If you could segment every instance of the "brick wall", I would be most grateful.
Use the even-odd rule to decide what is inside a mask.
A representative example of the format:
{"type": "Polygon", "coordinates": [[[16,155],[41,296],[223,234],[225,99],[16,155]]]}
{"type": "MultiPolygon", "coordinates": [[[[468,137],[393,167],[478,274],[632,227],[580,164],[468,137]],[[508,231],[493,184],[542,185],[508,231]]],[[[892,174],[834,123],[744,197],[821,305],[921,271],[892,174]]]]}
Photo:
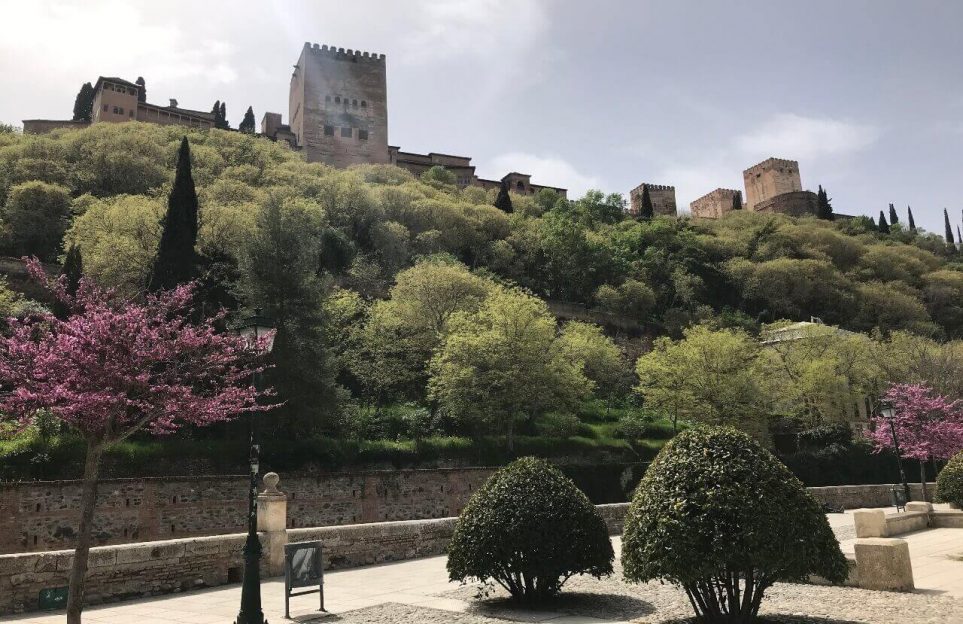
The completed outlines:
{"type": "MultiPolygon", "coordinates": [[[[471,493],[493,472],[491,468],[379,471],[284,477],[281,487],[288,495],[288,528],[448,517],[458,515],[471,493]]],[[[247,505],[247,479],[244,475],[243,476],[115,479],[101,481],[94,525],[95,545],[105,545],[237,532],[244,530],[247,505]]],[[[0,553],[53,550],[73,547],[79,509],[80,485],[78,481],[0,483],[0,553]]]]}

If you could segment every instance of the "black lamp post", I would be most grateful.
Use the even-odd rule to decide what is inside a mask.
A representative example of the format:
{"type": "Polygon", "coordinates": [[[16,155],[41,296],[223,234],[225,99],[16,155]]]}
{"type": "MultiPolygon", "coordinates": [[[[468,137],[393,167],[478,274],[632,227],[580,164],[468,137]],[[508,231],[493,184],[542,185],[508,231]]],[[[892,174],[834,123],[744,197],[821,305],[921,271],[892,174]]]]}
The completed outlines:
{"type": "Polygon", "coordinates": [[[905,501],[910,501],[910,489],[905,474],[902,462],[895,425],[895,410],[890,404],[883,404],[880,409],[880,413],[890,426],[891,434],[897,459],[899,473],[904,492],[905,501]]]}
{"type": "MultiPolygon", "coordinates": [[[[257,533],[257,480],[259,469],[259,457],[260,449],[255,437],[254,414],[252,413],[249,420],[250,453],[249,458],[250,472],[248,518],[248,533],[244,548],[244,571],[240,610],[235,624],[267,624],[261,605],[259,563],[262,553],[262,549],[257,533]]],[[[273,346],[273,322],[268,318],[261,315],[261,309],[256,309],[254,315],[245,319],[235,328],[238,334],[254,344],[264,339],[263,347],[269,352],[273,346]]],[[[261,373],[257,372],[254,379],[255,388],[261,391],[261,373]]]]}

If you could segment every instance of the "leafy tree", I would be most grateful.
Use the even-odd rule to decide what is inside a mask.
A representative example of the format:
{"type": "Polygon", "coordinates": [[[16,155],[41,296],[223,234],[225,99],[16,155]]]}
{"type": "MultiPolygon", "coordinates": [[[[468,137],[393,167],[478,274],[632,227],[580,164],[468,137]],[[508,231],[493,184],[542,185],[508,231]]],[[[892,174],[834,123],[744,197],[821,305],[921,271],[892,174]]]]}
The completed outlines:
{"type": "Polygon", "coordinates": [[[899,221],[898,215],[892,202],[889,205],[889,218],[890,224],[897,224],[899,221]]]}
{"type": "MultiPolygon", "coordinates": [[[[66,253],[60,274],[64,281],[64,288],[66,293],[71,297],[76,297],[83,274],[83,263],[80,248],[76,245],[71,245],[66,253]]],[[[70,312],[69,308],[58,300],[54,302],[53,311],[59,319],[63,319],[67,318],[70,312]]]]}
{"type": "Polygon", "coordinates": [[[18,390],[2,395],[2,417],[25,426],[42,409],[78,433],[86,444],[77,545],[70,574],[67,623],[80,624],[101,458],[106,448],[145,429],[154,434],[170,434],[184,424],[201,426],[235,418],[241,413],[257,409],[257,391],[248,384],[254,370],[251,349],[237,335],[216,331],[210,322],[196,326],[189,324],[186,315],[191,299],[190,285],[149,297],[141,304],[118,299],[82,279],[75,298],[66,292],[66,279],[49,284],[38,262],[28,264],[32,276],[50,289],[72,313],[64,320],[48,315],[11,323],[9,335],[0,336],[0,378],[5,385],[18,390]]]}
{"type": "Polygon", "coordinates": [[[563,211],[569,210],[572,215],[585,225],[591,227],[614,224],[619,222],[623,219],[625,212],[625,199],[621,194],[613,193],[606,195],[598,190],[589,190],[582,198],[570,204],[561,203],[556,207],[563,211]]]}
{"type": "Polygon", "coordinates": [[[945,239],[948,246],[955,249],[955,242],[951,224],[949,219],[947,210],[944,208],[945,239]]]}
{"type": "Polygon", "coordinates": [[[635,368],[640,381],[636,389],[648,406],[663,413],[676,423],[681,419],[709,424],[734,426],[761,436],[768,402],[757,342],[740,330],[712,330],[704,326],[697,326],[685,330],[683,339],[676,341],[666,338],[657,338],[651,351],[639,358],[635,368]]]}
{"type": "Polygon", "coordinates": [[[211,112],[213,116],[213,128],[221,128],[223,125],[223,117],[221,111],[221,104],[220,100],[216,100],[212,108],[211,112]]]}
{"type": "Polygon", "coordinates": [[[654,210],[648,188],[648,185],[644,184],[640,203],[639,218],[645,220],[652,219],[654,215],[654,210]]]}
{"type": "Polygon", "coordinates": [[[477,423],[490,423],[505,433],[508,449],[513,449],[515,423],[547,411],[570,409],[591,390],[591,384],[576,362],[572,362],[556,342],[555,321],[544,302],[519,291],[506,289],[492,292],[475,313],[460,312],[451,316],[447,336],[431,362],[430,394],[451,416],[477,423]]]}
{"type": "Polygon", "coordinates": [[[230,125],[227,119],[226,114],[226,103],[221,101],[219,111],[219,116],[221,124],[219,127],[225,130],[230,129],[230,125]]]}
{"type": "Polygon", "coordinates": [[[507,181],[503,179],[500,184],[497,196],[494,203],[494,206],[506,213],[510,213],[514,212],[511,198],[509,193],[507,181]]]}
{"type": "Polygon", "coordinates": [[[604,335],[599,326],[577,321],[571,321],[566,323],[558,339],[560,347],[568,352],[570,360],[580,365],[583,374],[592,384],[594,394],[608,401],[628,389],[629,383],[628,371],[629,367],[623,358],[619,349],[612,340],[604,335]]]}
{"type": "Polygon", "coordinates": [[[869,437],[878,449],[889,449],[893,447],[891,427],[896,430],[902,457],[926,461],[933,459],[948,460],[963,449],[963,401],[949,399],[923,384],[912,384],[902,383],[891,386],[883,397],[894,409],[892,422],[881,416],[873,418],[869,437]]]}
{"type": "Polygon", "coordinates": [[[911,208],[908,204],[907,210],[908,216],[908,220],[909,228],[911,232],[916,232],[916,227],[911,208]]]}
{"type": "Polygon", "coordinates": [[[930,333],[935,329],[924,305],[919,299],[915,290],[899,282],[870,282],[856,286],[858,307],[850,325],[857,329],[867,331],[878,328],[884,332],[900,329],[906,329],[922,333],[930,333]]]}
{"type": "Polygon", "coordinates": [[[943,468],[937,476],[937,483],[936,500],[939,502],[951,503],[958,507],[963,507],[963,450],[952,457],[943,468]]]}
{"type": "Polygon", "coordinates": [[[90,122],[92,119],[92,109],[95,96],[95,92],[91,83],[86,81],[81,87],[75,99],[72,121],[83,121],[90,122]]]}
{"type": "Polygon", "coordinates": [[[62,239],[67,228],[71,214],[71,201],[68,188],[62,186],[35,181],[15,185],[11,188],[5,204],[0,206],[0,240],[6,253],[17,256],[35,255],[46,261],[53,261],[60,252],[62,239]]]}
{"type": "Polygon", "coordinates": [[[243,133],[251,134],[255,133],[256,123],[253,109],[250,105],[238,127],[238,130],[243,133]]]}
{"type": "Polygon", "coordinates": [[[765,591],[777,581],[803,581],[814,573],[834,583],[842,583],[848,575],[846,560],[819,503],[787,467],[744,434],[725,428],[702,427],[679,434],[665,446],[646,472],[635,493],[627,515],[623,537],[622,560],[625,580],[639,582],[654,580],[667,581],[684,589],[699,621],[719,624],[755,622],[765,591]]]}
{"type": "Polygon", "coordinates": [[[152,291],[166,290],[191,281],[196,277],[197,261],[195,247],[197,243],[198,227],[198,201],[191,169],[191,155],[188,140],[184,137],[179,148],[175,178],[168,200],[168,205],[158,246],[149,286],[152,291]]]}
{"type": "Polygon", "coordinates": [[[598,306],[604,311],[627,316],[640,322],[644,322],[657,303],[657,296],[653,289],[644,283],[633,279],[628,279],[617,288],[607,285],[603,285],[596,290],[594,299],[598,306]]]}
{"type": "Polygon", "coordinates": [[[831,205],[831,200],[828,196],[827,192],[820,185],[817,194],[817,202],[816,217],[825,220],[830,221],[834,219],[833,209],[831,205]]]}
{"type": "Polygon", "coordinates": [[[886,220],[882,209],[879,214],[878,223],[878,231],[882,234],[890,234],[891,231],[889,225],[886,220]]]}
{"type": "Polygon", "coordinates": [[[586,496],[559,469],[540,459],[526,456],[497,471],[474,493],[458,518],[448,550],[447,567],[451,581],[464,581],[473,578],[486,583],[490,578],[507,590],[515,600],[533,603],[554,597],[570,577],[579,574],[588,574],[597,578],[611,574],[614,555],[604,520],[586,496]]]}

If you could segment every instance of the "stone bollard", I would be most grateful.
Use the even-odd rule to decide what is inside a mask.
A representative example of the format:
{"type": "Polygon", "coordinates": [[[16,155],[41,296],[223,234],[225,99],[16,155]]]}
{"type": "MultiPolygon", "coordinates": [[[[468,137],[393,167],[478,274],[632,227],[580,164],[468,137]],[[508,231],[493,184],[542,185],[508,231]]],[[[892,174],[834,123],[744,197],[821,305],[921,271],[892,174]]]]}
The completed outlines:
{"type": "Polygon", "coordinates": [[[856,535],[857,538],[868,538],[887,537],[886,513],[882,510],[870,509],[858,509],[853,511],[856,535]]]}
{"type": "Polygon", "coordinates": [[[257,520],[259,532],[263,534],[264,538],[263,542],[265,547],[263,555],[266,561],[266,568],[269,576],[276,576],[284,573],[284,547],[288,541],[286,530],[286,495],[278,490],[279,475],[274,472],[269,472],[262,477],[265,488],[258,496],[257,520]]]}
{"type": "Polygon", "coordinates": [[[859,587],[866,589],[892,591],[911,591],[915,588],[908,544],[905,540],[890,538],[857,539],[855,546],[856,564],[859,587]]]}
{"type": "Polygon", "coordinates": [[[933,513],[934,509],[933,504],[928,502],[915,501],[911,501],[906,503],[906,512],[918,512],[933,513]]]}

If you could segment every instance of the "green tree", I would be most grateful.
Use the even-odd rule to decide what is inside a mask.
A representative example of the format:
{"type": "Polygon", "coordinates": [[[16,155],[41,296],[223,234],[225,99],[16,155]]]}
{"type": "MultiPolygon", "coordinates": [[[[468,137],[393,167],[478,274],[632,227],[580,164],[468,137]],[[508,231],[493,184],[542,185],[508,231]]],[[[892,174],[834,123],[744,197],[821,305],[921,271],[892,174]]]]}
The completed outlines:
{"type": "Polygon", "coordinates": [[[565,350],[556,343],[555,321],[544,302],[519,291],[506,289],[493,292],[475,313],[455,313],[449,321],[449,331],[431,364],[430,395],[453,417],[476,423],[485,423],[505,433],[508,449],[513,449],[516,423],[547,411],[572,409],[591,390],[591,383],[581,371],[578,363],[570,361],[565,350]]]}
{"type": "Polygon", "coordinates": [[[223,125],[223,119],[221,111],[221,104],[220,100],[216,100],[212,108],[211,114],[213,115],[213,128],[221,128],[223,125]]]}
{"type": "Polygon", "coordinates": [[[912,211],[910,205],[907,206],[908,220],[909,228],[911,232],[916,232],[916,227],[912,211]]]}
{"type": "Polygon", "coordinates": [[[72,121],[83,121],[90,122],[92,119],[92,110],[95,93],[93,87],[90,82],[86,82],[81,87],[75,99],[72,121]]]}
{"type": "Polygon", "coordinates": [[[898,215],[892,202],[889,205],[889,220],[891,225],[899,223],[898,215]]]}
{"type": "Polygon", "coordinates": [[[511,198],[509,193],[507,181],[503,179],[500,184],[498,192],[494,204],[495,207],[506,213],[510,213],[514,212],[511,198]]]}
{"type": "Polygon", "coordinates": [[[68,226],[71,214],[71,201],[68,188],[62,186],[35,181],[15,185],[11,188],[5,204],[0,205],[0,240],[6,253],[14,256],[35,255],[45,261],[53,261],[60,252],[62,238],[68,226]]]}
{"type": "Polygon", "coordinates": [[[741,330],[713,330],[702,325],[686,329],[680,341],[663,338],[656,339],[652,351],[640,357],[636,365],[639,384],[636,388],[648,406],[663,413],[677,423],[680,419],[717,425],[730,425],[763,437],[768,401],[758,343],[741,330]]]}
{"type": "Polygon", "coordinates": [[[188,140],[184,137],[179,148],[175,178],[168,200],[168,205],[149,285],[151,291],[170,289],[195,279],[197,271],[197,258],[195,248],[197,243],[198,227],[198,201],[191,169],[191,155],[188,140]]]}
{"type": "Polygon", "coordinates": [[[736,211],[742,209],[742,195],[740,191],[736,191],[732,197],[732,210],[736,211]]]}
{"type": "Polygon", "coordinates": [[[885,218],[883,211],[882,210],[879,212],[878,225],[878,231],[882,234],[890,234],[890,228],[885,218]]]}
{"type": "Polygon", "coordinates": [[[219,115],[221,125],[218,127],[225,130],[230,129],[230,125],[227,119],[226,114],[226,102],[220,102],[219,115]]]}
{"type": "Polygon", "coordinates": [[[817,203],[816,216],[817,218],[830,221],[834,219],[833,209],[831,205],[831,200],[828,196],[827,192],[820,185],[817,194],[817,203]]]}
{"type": "Polygon", "coordinates": [[[951,224],[948,215],[947,209],[944,208],[945,241],[950,248],[955,248],[954,242],[954,237],[951,224]]]}
{"type": "Polygon", "coordinates": [[[648,185],[644,184],[640,203],[639,216],[640,219],[648,220],[653,218],[654,214],[654,210],[648,188],[648,185]]]}
{"type": "Polygon", "coordinates": [[[652,288],[645,283],[634,279],[628,279],[616,288],[608,285],[603,285],[597,289],[594,298],[597,305],[604,311],[627,316],[639,322],[645,322],[651,312],[656,305],[657,297],[652,288]]]}
{"type": "Polygon", "coordinates": [[[250,105],[238,127],[238,130],[243,133],[250,134],[255,133],[256,123],[253,109],[250,105]]]}
{"type": "Polygon", "coordinates": [[[579,365],[583,374],[592,384],[594,395],[608,401],[625,392],[630,384],[629,373],[630,368],[612,339],[605,336],[599,326],[577,321],[569,321],[563,328],[558,340],[560,347],[568,353],[568,358],[579,365]]]}

